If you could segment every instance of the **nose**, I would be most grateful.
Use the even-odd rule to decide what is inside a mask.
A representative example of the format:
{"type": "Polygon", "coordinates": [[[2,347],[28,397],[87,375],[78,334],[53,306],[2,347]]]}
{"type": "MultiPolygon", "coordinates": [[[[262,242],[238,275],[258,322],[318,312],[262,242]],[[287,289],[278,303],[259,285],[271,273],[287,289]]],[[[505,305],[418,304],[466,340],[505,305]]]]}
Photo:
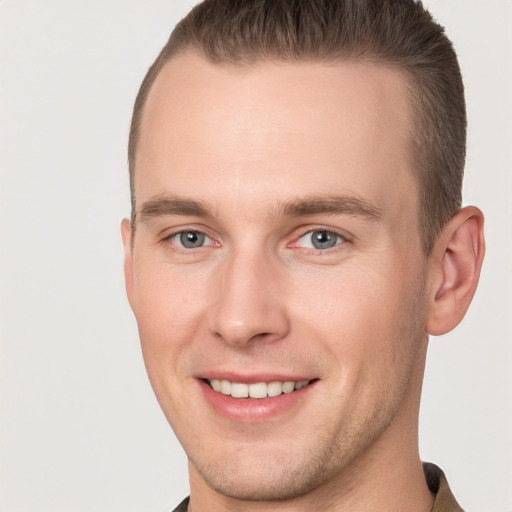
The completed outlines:
{"type": "Polygon", "coordinates": [[[213,334],[232,346],[243,347],[253,343],[257,340],[272,342],[284,338],[289,331],[289,323],[286,308],[286,302],[283,272],[278,261],[273,261],[271,256],[262,253],[250,254],[246,253],[234,255],[222,262],[220,271],[215,280],[217,286],[213,294],[215,299],[210,310],[210,323],[213,334]]]}

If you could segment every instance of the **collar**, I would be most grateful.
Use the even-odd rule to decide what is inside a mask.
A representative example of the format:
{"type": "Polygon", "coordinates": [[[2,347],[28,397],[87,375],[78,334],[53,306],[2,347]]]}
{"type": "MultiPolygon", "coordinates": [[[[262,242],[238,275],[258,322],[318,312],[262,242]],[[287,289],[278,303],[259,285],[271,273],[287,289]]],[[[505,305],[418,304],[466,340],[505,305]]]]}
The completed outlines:
{"type": "Polygon", "coordinates": [[[431,512],[463,512],[463,510],[457,502],[451,491],[443,471],[437,466],[431,463],[423,463],[423,469],[426,481],[430,491],[435,495],[435,500],[431,512]]]}

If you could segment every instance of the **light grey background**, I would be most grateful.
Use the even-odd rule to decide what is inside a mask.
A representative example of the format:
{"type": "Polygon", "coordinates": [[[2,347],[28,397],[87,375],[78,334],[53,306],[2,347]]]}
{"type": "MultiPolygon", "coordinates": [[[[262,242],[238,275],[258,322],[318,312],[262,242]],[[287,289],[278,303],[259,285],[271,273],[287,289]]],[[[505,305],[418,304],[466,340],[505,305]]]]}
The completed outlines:
{"type": "MultiPolygon", "coordinates": [[[[132,104],[141,79],[177,20],[185,14],[194,0],[2,0],[0,8],[0,512],[167,511],[187,494],[186,460],[157,405],[145,375],[135,325],[124,294],[119,223],[129,212],[126,146],[132,104]]],[[[469,510],[512,512],[512,177],[512,3],[508,0],[427,0],[427,4],[456,44],[466,84],[470,127],[465,192],[466,203],[478,204],[486,213],[488,251],[479,291],[463,324],[448,336],[432,339],[426,376],[420,431],[422,457],[443,466],[459,501],[469,510]]]]}

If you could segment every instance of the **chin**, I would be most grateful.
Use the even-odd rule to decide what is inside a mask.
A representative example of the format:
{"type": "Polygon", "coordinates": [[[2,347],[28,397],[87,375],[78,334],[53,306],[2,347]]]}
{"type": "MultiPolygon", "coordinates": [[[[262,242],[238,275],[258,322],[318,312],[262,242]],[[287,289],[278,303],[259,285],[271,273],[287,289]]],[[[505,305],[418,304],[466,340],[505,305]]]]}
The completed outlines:
{"type": "Polygon", "coordinates": [[[266,472],[256,472],[252,471],[246,474],[236,473],[224,474],[224,472],[216,472],[214,474],[207,470],[201,472],[202,477],[211,488],[218,493],[231,498],[246,501],[274,501],[289,500],[300,496],[306,494],[315,488],[319,479],[314,479],[314,483],[307,475],[295,475],[294,472],[277,472],[275,467],[266,472]]]}
{"type": "Polygon", "coordinates": [[[226,457],[220,462],[197,463],[192,460],[193,466],[210,488],[220,494],[231,498],[248,501],[278,501],[294,499],[308,493],[324,483],[339,471],[339,467],[342,457],[336,456],[332,453],[327,457],[325,453],[309,454],[303,453],[299,456],[292,454],[274,453],[266,457],[261,454],[249,456],[226,457]]]}

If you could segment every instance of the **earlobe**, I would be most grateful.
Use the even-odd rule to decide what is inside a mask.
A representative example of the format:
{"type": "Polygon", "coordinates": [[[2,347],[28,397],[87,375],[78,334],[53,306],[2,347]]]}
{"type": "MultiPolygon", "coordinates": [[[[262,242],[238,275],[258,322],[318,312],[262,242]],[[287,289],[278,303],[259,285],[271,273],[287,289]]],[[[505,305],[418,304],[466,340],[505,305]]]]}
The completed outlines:
{"type": "Polygon", "coordinates": [[[125,283],[128,300],[133,310],[132,298],[133,296],[133,253],[131,236],[132,238],[132,231],[130,221],[125,218],[121,224],[121,231],[124,250],[124,267],[125,283]]]}
{"type": "Polygon", "coordinates": [[[465,207],[458,212],[443,229],[439,237],[431,257],[432,287],[429,300],[429,310],[426,326],[428,334],[437,335],[445,334],[457,326],[463,318],[468,309],[477,287],[485,250],[483,228],[484,220],[482,212],[477,207],[465,207]]]}

